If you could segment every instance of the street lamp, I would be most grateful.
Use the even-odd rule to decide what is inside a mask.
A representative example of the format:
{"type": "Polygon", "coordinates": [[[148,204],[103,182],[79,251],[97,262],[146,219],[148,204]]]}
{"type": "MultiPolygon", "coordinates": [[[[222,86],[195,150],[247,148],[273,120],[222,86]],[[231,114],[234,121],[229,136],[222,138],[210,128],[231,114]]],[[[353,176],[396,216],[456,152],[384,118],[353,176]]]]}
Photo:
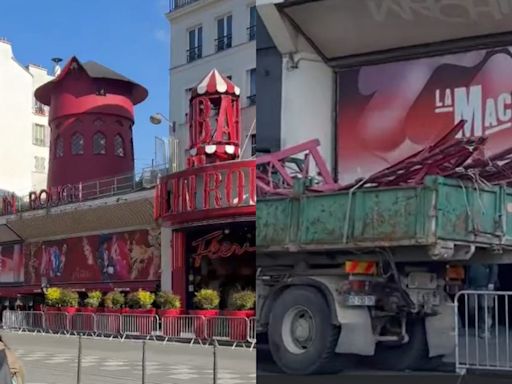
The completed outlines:
{"type": "Polygon", "coordinates": [[[175,131],[175,124],[170,121],[166,116],[161,113],[158,113],[160,112],[152,114],[149,118],[150,122],[154,125],[158,125],[162,123],[164,120],[168,123],[169,129],[169,136],[173,136],[173,134],[175,131]]]}

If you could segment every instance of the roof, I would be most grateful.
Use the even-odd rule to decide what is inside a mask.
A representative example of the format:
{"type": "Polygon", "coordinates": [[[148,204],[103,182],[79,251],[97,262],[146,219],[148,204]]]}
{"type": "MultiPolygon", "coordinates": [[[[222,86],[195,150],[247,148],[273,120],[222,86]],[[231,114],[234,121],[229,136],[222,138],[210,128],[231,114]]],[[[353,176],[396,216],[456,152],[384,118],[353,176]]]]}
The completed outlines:
{"type": "Polygon", "coordinates": [[[226,77],[220,74],[217,69],[212,69],[192,90],[192,96],[208,94],[232,94],[238,96],[240,95],[240,88],[237,86],[230,80],[226,77]]]}
{"type": "Polygon", "coordinates": [[[50,105],[51,94],[56,83],[62,81],[73,66],[77,65],[83,69],[90,78],[101,79],[108,79],[128,83],[132,86],[132,90],[131,99],[134,105],[143,101],[148,97],[148,92],[146,88],[130,79],[122,75],[103,65],[93,61],[81,62],[74,55],[68,62],[57,77],[36,89],[35,96],[38,101],[46,105],[50,105]]]}

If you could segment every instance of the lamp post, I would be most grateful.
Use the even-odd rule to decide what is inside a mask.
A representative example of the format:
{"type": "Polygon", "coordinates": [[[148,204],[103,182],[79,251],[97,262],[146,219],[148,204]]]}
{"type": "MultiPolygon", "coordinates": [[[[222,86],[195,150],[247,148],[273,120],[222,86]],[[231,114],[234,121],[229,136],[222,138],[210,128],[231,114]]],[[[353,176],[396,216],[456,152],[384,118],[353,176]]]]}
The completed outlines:
{"type": "MultiPolygon", "coordinates": [[[[178,149],[177,141],[175,138],[176,126],[175,122],[171,122],[166,116],[158,112],[153,114],[149,118],[150,122],[154,125],[159,125],[165,120],[168,124],[168,129],[169,139],[168,143],[169,147],[169,158],[168,160],[171,165],[171,171],[175,173],[178,169],[178,163],[177,153],[178,149]]],[[[155,144],[155,159],[156,157],[156,142],[155,144]]]]}

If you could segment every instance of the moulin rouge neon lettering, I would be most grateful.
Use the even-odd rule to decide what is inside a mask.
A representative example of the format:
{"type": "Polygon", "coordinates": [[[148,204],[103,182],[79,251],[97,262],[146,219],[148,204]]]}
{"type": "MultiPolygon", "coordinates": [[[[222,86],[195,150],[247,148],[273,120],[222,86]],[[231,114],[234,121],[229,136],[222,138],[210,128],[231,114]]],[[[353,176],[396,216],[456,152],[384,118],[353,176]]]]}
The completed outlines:
{"type": "Polygon", "coordinates": [[[216,231],[198,239],[191,244],[196,248],[196,252],[192,256],[195,268],[201,266],[201,261],[203,257],[207,257],[213,260],[221,258],[226,258],[234,255],[239,256],[248,253],[255,252],[256,248],[252,246],[247,242],[242,245],[235,243],[223,240],[223,231],[216,231]]]}

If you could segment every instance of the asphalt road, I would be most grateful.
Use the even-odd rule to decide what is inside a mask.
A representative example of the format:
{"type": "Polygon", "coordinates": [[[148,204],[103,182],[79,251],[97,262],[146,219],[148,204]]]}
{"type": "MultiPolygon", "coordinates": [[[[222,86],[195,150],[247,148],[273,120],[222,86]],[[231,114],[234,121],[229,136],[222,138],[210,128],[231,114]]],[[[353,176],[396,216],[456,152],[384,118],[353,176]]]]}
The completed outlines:
{"type": "MultiPolygon", "coordinates": [[[[26,370],[27,384],[77,384],[78,338],[73,336],[61,336],[3,333],[2,335],[7,344],[18,354],[26,370]]],[[[146,345],[146,384],[213,384],[213,347],[191,346],[184,344],[166,344],[149,341],[146,345]]],[[[82,365],[81,384],[121,384],[142,383],[142,342],[124,340],[126,341],[84,338],[82,346],[82,365]]],[[[217,349],[218,384],[256,384],[256,352],[245,349],[234,349],[221,347],[217,349]]]]}

